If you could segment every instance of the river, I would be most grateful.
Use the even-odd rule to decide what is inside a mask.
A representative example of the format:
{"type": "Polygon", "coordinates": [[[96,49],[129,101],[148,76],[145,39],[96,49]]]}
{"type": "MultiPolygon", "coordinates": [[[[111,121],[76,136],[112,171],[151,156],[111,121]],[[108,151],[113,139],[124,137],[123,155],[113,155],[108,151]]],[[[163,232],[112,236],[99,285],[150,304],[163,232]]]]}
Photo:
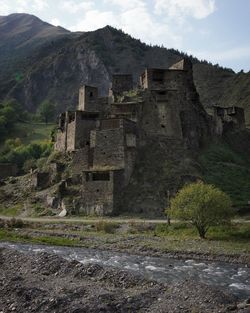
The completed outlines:
{"type": "Polygon", "coordinates": [[[40,245],[13,243],[0,242],[0,247],[15,249],[24,253],[36,253],[43,252],[54,253],[68,260],[76,260],[84,264],[89,263],[96,263],[105,266],[115,267],[134,272],[139,273],[148,279],[155,280],[159,282],[167,283],[169,280],[173,281],[192,280],[221,288],[222,290],[229,291],[241,299],[250,298],[250,268],[243,265],[218,262],[200,262],[191,259],[187,260],[178,260],[165,257],[148,257],[115,252],[73,247],[64,247],[40,245]]]}

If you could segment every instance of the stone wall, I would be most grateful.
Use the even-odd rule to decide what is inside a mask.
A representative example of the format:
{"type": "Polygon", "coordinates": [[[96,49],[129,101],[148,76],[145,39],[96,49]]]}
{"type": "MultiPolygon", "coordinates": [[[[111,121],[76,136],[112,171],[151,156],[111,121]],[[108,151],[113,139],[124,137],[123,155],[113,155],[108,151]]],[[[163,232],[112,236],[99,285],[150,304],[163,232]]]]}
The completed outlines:
{"type": "Polygon", "coordinates": [[[144,89],[150,90],[181,89],[183,85],[183,79],[186,75],[186,71],[179,70],[161,69],[147,69],[143,74],[141,77],[141,87],[144,89]]]}
{"type": "Polygon", "coordinates": [[[228,131],[241,130],[245,129],[245,118],[244,109],[238,107],[232,106],[234,107],[224,107],[214,106],[213,121],[214,119],[214,133],[217,135],[221,135],[226,132],[228,131]]]}
{"type": "Polygon", "coordinates": [[[85,114],[82,112],[78,111],[76,115],[76,119],[75,138],[75,150],[80,149],[86,146],[90,146],[90,132],[96,128],[96,121],[97,115],[89,115],[85,114]]]}
{"type": "Polygon", "coordinates": [[[133,102],[131,103],[113,103],[111,106],[111,117],[124,118],[130,119],[131,120],[135,122],[137,122],[138,112],[141,108],[143,104],[140,102],[133,102]]]}
{"type": "Polygon", "coordinates": [[[37,172],[37,171],[32,174],[32,186],[36,189],[44,189],[48,187],[49,187],[50,183],[50,173],[46,172],[37,172]]]}
{"type": "Polygon", "coordinates": [[[81,200],[81,204],[79,210],[80,213],[92,215],[99,215],[101,216],[111,214],[114,212],[115,206],[118,201],[117,196],[119,199],[119,194],[123,185],[123,176],[122,171],[87,171],[83,174],[81,194],[82,194],[81,200]]]}
{"type": "Polygon", "coordinates": [[[73,152],[72,155],[72,166],[71,171],[73,175],[82,173],[83,170],[87,170],[91,164],[90,155],[91,154],[90,147],[88,146],[85,147],[80,149],[73,152]]]}
{"type": "Polygon", "coordinates": [[[180,119],[179,115],[180,105],[180,101],[178,93],[175,91],[166,91],[166,95],[162,96],[161,99],[157,99],[155,93],[147,100],[142,108],[141,117],[141,132],[142,130],[149,136],[165,136],[169,138],[173,138],[182,139],[182,132],[180,119]]]}
{"type": "Polygon", "coordinates": [[[125,166],[125,157],[124,136],[124,132],[123,128],[118,128],[114,129],[110,129],[98,130],[94,131],[95,133],[95,146],[92,142],[90,147],[94,147],[93,164],[93,168],[98,167],[97,168],[101,167],[124,168],[125,166]]]}
{"type": "Polygon", "coordinates": [[[63,152],[66,151],[66,132],[60,129],[58,129],[56,136],[56,141],[54,147],[55,150],[63,152]]]}
{"type": "MultiPolygon", "coordinates": [[[[98,113],[78,111],[74,112],[67,112],[65,120],[63,127],[58,127],[57,138],[55,145],[55,150],[62,151],[74,151],[82,148],[90,144],[90,131],[96,128],[96,120],[100,114],[98,113]]],[[[58,125],[60,126],[60,121],[58,125]]]]}
{"type": "Polygon", "coordinates": [[[210,134],[211,122],[207,114],[201,104],[195,87],[193,82],[192,69],[191,63],[181,63],[175,68],[166,70],[158,69],[147,69],[141,78],[142,88],[145,88],[145,102],[142,108],[140,117],[141,127],[139,124],[139,129],[143,130],[147,136],[163,136],[170,139],[183,140],[188,148],[198,149],[210,134]]]}
{"type": "Polygon", "coordinates": [[[88,86],[84,85],[86,86],[81,87],[79,91],[79,101],[78,110],[83,111],[91,112],[98,111],[98,88],[92,86],[88,86]]]}
{"type": "Polygon", "coordinates": [[[18,169],[17,168],[16,164],[4,163],[0,163],[0,180],[3,179],[4,179],[10,176],[16,176],[17,174],[18,169]]]}
{"type": "Polygon", "coordinates": [[[91,132],[91,139],[90,146],[93,151],[93,168],[112,168],[118,169],[123,168],[125,171],[126,181],[128,181],[132,172],[133,167],[135,159],[137,143],[137,128],[136,124],[132,121],[123,119],[105,119],[100,121],[99,128],[96,130],[91,132]]]}
{"type": "Polygon", "coordinates": [[[117,96],[122,94],[123,92],[132,90],[133,88],[133,79],[132,75],[128,74],[117,74],[112,76],[112,91],[114,96],[117,96]]]}

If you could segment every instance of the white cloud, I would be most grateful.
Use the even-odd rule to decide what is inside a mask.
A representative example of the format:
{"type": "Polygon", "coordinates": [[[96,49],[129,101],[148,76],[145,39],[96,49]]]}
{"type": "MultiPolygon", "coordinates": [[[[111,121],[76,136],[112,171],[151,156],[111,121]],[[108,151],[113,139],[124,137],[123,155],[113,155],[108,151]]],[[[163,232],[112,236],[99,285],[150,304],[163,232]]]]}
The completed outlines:
{"type": "Polygon", "coordinates": [[[169,17],[174,18],[182,18],[188,16],[189,16],[193,17],[197,19],[201,19],[206,18],[206,17],[214,12],[216,8],[215,5],[215,0],[155,0],[155,13],[161,15],[165,14],[169,17]]]}
{"type": "Polygon", "coordinates": [[[182,37],[174,31],[170,29],[168,25],[164,23],[159,23],[149,12],[146,7],[139,7],[120,12],[115,14],[114,12],[110,11],[106,11],[92,10],[87,12],[77,23],[77,24],[69,28],[72,31],[91,31],[109,25],[123,30],[134,37],[140,39],[145,42],[149,44],[149,43],[161,45],[165,43],[170,47],[181,47],[182,37]]]}
{"type": "Polygon", "coordinates": [[[181,37],[176,34],[175,31],[171,30],[168,25],[164,23],[160,23],[156,21],[146,8],[136,8],[125,12],[120,15],[120,19],[121,27],[124,31],[130,34],[137,38],[140,38],[147,43],[157,44],[162,45],[160,44],[166,43],[170,46],[175,47],[181,45],[181,37]]]}
{"type": "Polygon", "coordinates": [[[109,11],[104,12],[96,10],[90,10],[92,11],[88,11],[82,19],[78,21],[78,23],[70,28],[70,30],[75,31],[90,31],[95,30],[99,28],[101,28],[107,25],[116,25],[120,24],[117,18],[113,12],[109,11]]]}
{"type": "Polygon", "coordinates": [[[74,14],[88,11],[94,8],[94,2],[92,1],[85,1],[77,2],[70,0],[67,1],[63,1],[61,8],[63,10],[68,12],[69,13],[74,14]]]}
{"type": "Polygon", "coordinates": [[[107,4],[113,5],[119,7],[121,10],[125,11],[136,8],[143,7],[145,6],[145,1],[139,0],[104,0],[104,3],[107,4]]]}
{"type": "Polygon", "coordinates": [[[0,15],[9,15],[7,14],[11,13],[11,9],[9,5],[8,6],[7,1],[0,1],[0,15]]]}
{"type": "Polygon", "coordinates": [[[50,25],[51,24],[55,26],[60,26],[61,24],[60,20],[58,18],[54,18],[50,21],[50,25]]]}
{"type": "Polygon", "coordinates": [[[218,51],[199,51],[193,52],[191,53],[199,57],[197,58],[210,60],[216,63],[225,61],[240,60],[244,58],[249,58],[250,52],[250,46],[246,46],[244,47],[240,47],[229,49],[225,49],[218,51]]]}
{"type": "Polygon", "coordinates": [[[20,13],[27,13],[27,12],[36,14],[39,12],[43,11],[49,7],[48,0],[16,0],[15,12],[20,13]]]}
{"type": "Polygon", "coordinates": [[[49,7],[47,0],[34,0],[30,3],[32,3],[32,8],[37,11],[42,11],[47,8],[49,7]]]}

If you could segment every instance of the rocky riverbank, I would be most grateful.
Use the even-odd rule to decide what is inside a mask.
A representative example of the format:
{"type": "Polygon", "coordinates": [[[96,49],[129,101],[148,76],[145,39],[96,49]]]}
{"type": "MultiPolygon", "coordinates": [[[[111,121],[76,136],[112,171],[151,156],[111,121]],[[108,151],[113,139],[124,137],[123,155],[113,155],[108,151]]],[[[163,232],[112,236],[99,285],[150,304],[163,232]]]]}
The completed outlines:
{"type": "Polygon", "coordinates": [[[246,304],[239,304],[236,297],[213,287],[205,285],[189,280],[177,283],[170,282],[162,284],[147,280],[130,272],[101,266],[94,264],[85,265],[75,261],[68,261],[56,255],[45,253],[25,254],[9,249],[0,249],[0,312],[6,313],[13,312],[44,312],[48,313],[57,312],[83,313],[98,312],[188,312],[210,312],[249,312],[246,304]]]}

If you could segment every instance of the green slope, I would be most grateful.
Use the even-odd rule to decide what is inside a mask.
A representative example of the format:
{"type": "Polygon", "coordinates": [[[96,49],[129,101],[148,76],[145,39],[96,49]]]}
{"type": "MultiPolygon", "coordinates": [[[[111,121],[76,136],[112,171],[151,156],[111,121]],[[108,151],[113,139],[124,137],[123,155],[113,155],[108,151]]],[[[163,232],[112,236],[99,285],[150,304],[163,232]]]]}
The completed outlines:
{"type": "MultiPolygon", "coordinates": [[[[199,161],[202,167],[203,173],[203,179],[208,183],[215,185],[231,196],[234,205],[238,208],[247,210],[248,204],[250,200],[250,158],[247,150],[244,151],[244,145],[238,150],[239,146],[236,146],[234,140],[240,140],[246,135],[243,133],[235,133],[229,138],[225,138],[225,140],[219,140],[210,144],[202,153],[199,158],[199,161]]],[[[249,132],[248,134],[248,142],[249,140],[249,132]]]]}
{"type": "MultiPolygon", "coordinates": [[[[15,125],[15,127],[11,133],[10,133],[6,139],[14,139],[18,138],[21,140],[22,144],[27,145],[31,143],[39,143],[50,140],[51,135],[51,131],[54,129],[55,125],[53,124],[47,124],[49,125],[38,123],[20,123],[20,122],[15,125]]],[[[0,151],[2,150],[4,145],[4,141],[0,142],[0,151]]]]}

